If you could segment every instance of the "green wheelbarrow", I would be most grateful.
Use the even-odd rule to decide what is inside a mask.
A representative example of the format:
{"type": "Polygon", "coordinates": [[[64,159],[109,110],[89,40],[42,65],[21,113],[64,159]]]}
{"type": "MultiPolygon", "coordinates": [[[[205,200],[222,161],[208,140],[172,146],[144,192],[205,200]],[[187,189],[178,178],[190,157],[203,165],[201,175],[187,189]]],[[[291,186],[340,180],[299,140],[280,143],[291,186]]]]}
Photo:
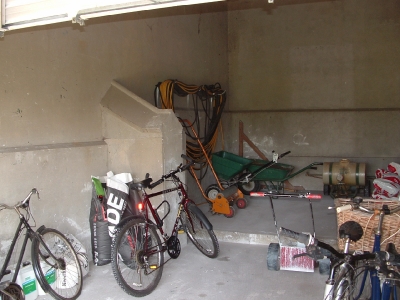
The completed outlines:
{"type": "MultiPolygon", "coordinates": [[[[282,157],[291,152],[289,151],[277,157],[271,161],[267,161],[258,159],[253,159],[245,158],[225,151],[221,151],[212,154],[212,164],[215,171],[222,184],[225,186],[230,186],[235,185],[246,195],[250,195],[250,192],[256,192],[260,190],[262,185],[265,185],[268,190],[276,192],[284,192],[284,182],[309,169],[316,169],[315,166],[324,164],[321,162],[314,162],[296,172],[293,173],[294,166],[277,162],[277,159],[282,157]]],[[[214,185],[211,185],[206,192],[213,191],[214,185]]]]}

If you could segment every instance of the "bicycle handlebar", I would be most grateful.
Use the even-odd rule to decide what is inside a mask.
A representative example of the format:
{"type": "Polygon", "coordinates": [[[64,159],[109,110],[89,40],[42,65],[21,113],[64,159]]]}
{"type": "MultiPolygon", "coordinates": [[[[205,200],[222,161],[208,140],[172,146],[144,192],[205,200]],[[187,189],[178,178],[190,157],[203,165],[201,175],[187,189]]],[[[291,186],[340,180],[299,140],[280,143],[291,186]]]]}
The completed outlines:
{"type": "Polygon", "coordinates": [[[6,204],[0,203],[0,210],[3,209],[15,209],[20,207],[24,207],[30,199],[33,194],[37,194],[38,199],[40,200],[40,198],[38,190],[35,188],[33,188],[24,200],[20,201],[16,204],[12,206],[10,206],[6,204]]]}
{"type": "Polygon", "coordinates": [[[336,208],[337,213],[339,213],[350,210],[356,210],[358,209],[362,211],[370,214],[374,214],[378,211],[384,211],[384,213],[388,215],[392,213],[394,213],[400,210],[400,205],[397,207],[393,209],[385,208],[383,203],[382,208],[374,210],[368,209],[360,205],[361,204],[363,199],[360,197],[356,197],[352,199],[353,203],[344,205],[336,208]]]}
{"type": "Polygon", "coordinates": [[[183,158],[190,162],[182,166],[182,162],[177,168],[177,169],[171,171],[167,174],[163,175],[162,176],[160,179],[153,183],[149,184],[148,188],[152,189],[162,183],[167,179],[171,177],[174,177],[178,172],[182,172],[186,170],[191,166],[195,164],[195,162],[190,158],[183,154],[182,153],[181,158],[183,158]]]}
{"type": "MultiPolygon", "coordinates": [[[[344,259],[346,255],[339,252],[330,245],[320,241],[315,238],[310,234],[301,233],[294,231],[281,227],[280,230],[280,234],[287,237],[292,238],[299,242],[304,244],[308,247],[316,246],[326,250],[336,257],[340,259],[344,259]]],[[[366,253],[364,254],[360,254],[352,256],[353,260],[375,259],[375,254],[371,253],[366,253]]]]}
{"type": "Polygon", "coordinates": [[[292,153],[290,152],[292,151],[289,151],[285,152],[278,156],[278,159],[280,159],[287,155],[288,154],[292,153]]]}

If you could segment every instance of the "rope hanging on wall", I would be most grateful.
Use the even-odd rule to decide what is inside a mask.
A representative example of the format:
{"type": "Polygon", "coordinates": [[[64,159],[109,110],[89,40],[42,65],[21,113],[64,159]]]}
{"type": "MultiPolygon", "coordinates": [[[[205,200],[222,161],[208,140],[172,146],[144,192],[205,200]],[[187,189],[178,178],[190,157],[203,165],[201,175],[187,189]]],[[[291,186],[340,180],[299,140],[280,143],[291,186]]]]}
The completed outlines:
{"type": "MultiPolygon", "coordinates": [[[[197,134],[203,147],[204,147],[209,158],[214,149],[216,144],[221,117],[226,100],[226,91],[221,89],[220,84],[198,86],[185,84],[177,80],[166,80],[156,85],[155,94],[155,106],[160,108],[176,110],[175,103],[175,95],[182,97],[187,97],[191,96],[193,108],[194,117],[192,116],[193,120],[189,120],[197,134]]],[[[179,118],[188,138],[186,144],[186,154],[195,161],[204,165],[206,161],[200,146],[189,125],[181,120],[189,118],[179,118]]],[[[183,107],[178,102],[178,106],[183,107]]]]}

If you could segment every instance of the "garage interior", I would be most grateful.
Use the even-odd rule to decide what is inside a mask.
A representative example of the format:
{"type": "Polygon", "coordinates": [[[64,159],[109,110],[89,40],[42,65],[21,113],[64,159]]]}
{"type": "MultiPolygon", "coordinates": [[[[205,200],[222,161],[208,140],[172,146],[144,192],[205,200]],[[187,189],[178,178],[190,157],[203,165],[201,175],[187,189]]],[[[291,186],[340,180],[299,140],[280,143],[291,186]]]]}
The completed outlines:
{"type": "MultiPolygon", "coordinates": [[[[291,165],[297,170],[313,162],[336,162],[344,158],[367,165],[366,176],[373,178],[377,169],[385,168],[390,162],[400,162],[399,116],[400,98],[400,2],[395,0],[273,0],[230,0],[149,10],[90,18],[83,25],[70,21],[5,31],[0,41],[0,105],[0,159],[2,203],[13,204],[24,198],[34,186],[40,191],[41,200],[31,204],[36,222],[76,236],[90,253],[90,230],[88,220],[92,190],[91,176],[103,176],[109,171],[131,173],[135,181],[142,180],[147,172],[157,178],[180,162],[180,154],[185,150],[185,135],[172,110],[157,110],[154,106],[155,85],[165,80],[174,79],[197,85],[219,83],[228,95],[222,118],[222,129],[214,151],[223,150],[239,154],[239,126],[242,121],[247,137],[270,159],[273,152],[292,152],[281,161],[291,165]]],[[[13,212],[1,211],[2,221],[0,232],[0,262],[4,259],[18,221],[13,212]]],[[[290,180],[291,184],[322,193],[323,181],[304,172],[290,180]]],[[[187,175],[190,195],[197,203],[205,200],[187,175]]],[[[259,158],[253,149],[245,143],[243,157],[259,158]]],[[[183,98],[176,113],[182,114],[192,107],[183,98]]],[[[222,220],[235,224],[243,211],[235,217],[222,220]]],[[[205,189],[213,179],[208,176],[202,183],[205,189]]],[[[331,214],[329,219],[335,231],[335,216],[331,214]]],[[[271,211],[266,211],[265,216],[272,223],[271,211]]],[[[305,223],[309,221],[309,212],[305,211],[305,223]]],[[[324,197],[325,204],[331,205],[329,197],[324,197]]],[[[320,165],[313,173],[323,173],[320,165]]],[[[292,208],[289,201],[286,210],[292,208]]]]}

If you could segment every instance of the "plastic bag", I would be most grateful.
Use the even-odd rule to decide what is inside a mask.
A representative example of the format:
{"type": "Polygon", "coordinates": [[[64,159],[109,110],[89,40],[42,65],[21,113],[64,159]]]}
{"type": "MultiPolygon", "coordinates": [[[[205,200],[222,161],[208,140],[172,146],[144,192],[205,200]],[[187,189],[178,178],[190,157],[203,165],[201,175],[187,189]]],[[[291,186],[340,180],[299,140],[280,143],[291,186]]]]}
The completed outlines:
{"type": "Polygon", "coordinates": [[[93,261],[96,266],[100,266],[105,265],[111,262],[111,238],[108,233],[108,223],[106,213],[107,208],[106,205],[105,192],[100,179],[96,177],[92,177],[92,181],[93,185],[92,193],[91,206],[90,211],[89,220],[91,232],[91,237],[92,255],[93,261]]]}
{"type": "Polygon", "coordinates": [[[386,179],[378,178],[373,181],[373,183],[375,188],[374,193],[376,195],[380,194],[384,196],[389,198],[398,196],[398,195],[400,191],[400,184],[391,181],[386,179]]]}
{"type": "Polygon", "coordinates": [[[82,244],[76,237],[71,234],[65,234],[66,237],[73,247],[76,253],[80,263],[83,277],[87,275],[89,271],[89,265],[88,258],[86,250],[82,244]]]}
{"type": "Polygon", "coordinates": [[[129,197],[129,188],[128,183],[133,181],[132,177],[130,173],[123,173],[107,177],[107,210],[108,230],[109,236],[112,238],[114,235],[114,230],[116,225],[118,225],[121,220],[127,205],[129,197]]]}

